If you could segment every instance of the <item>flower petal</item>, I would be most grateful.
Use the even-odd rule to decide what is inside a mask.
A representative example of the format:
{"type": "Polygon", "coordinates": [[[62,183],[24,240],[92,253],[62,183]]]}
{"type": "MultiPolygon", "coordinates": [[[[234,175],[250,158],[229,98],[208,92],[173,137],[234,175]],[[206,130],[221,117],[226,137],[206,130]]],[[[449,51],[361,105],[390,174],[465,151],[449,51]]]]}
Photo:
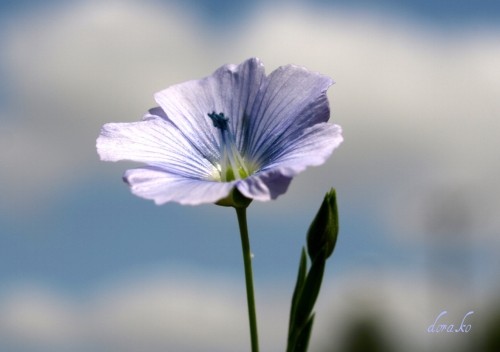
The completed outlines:
{"type": "Polygon", "coordinates": [[[328,123],[320,123],[306,129],[302,135],[282,149],[282,153],[259,172],[245,179],[238,182],[236,186],[241,193],[247,197],[261,201],[267,201],[276,198],[287,191],[293,177],[305,169],[309,166],[317,166],[323,164],[337,146],[339,146],[343,139],[340,126],[328,123]]]}
{"type": "Polygon", "coordinates": [[[123,178],[130,186],[132,193],[140,197],[152,200],[158,205],[173,201],[186,205],[196,205],[206,203],[213,203],[227,196],[235,184],[231,183],[209,181],[189,178],[170,173],[157,167],[145,167],[143,168],[131,169],[126,171],[123,178]]]}
{"type": "Polygon", "coordinates": [[[249,134],[250,138],[244,154],[249,155],[251,159],[264,166],[267,161],[298,136],[307,128],[321,122],[326,122],[329,118],[330,111],[326,91],[334,83],[329,77],[309,71],[304,68],[290,65],[274,70],[264,81],[255,102],[251,113],[252,118],[249,124],[249,134]]]}
{"type": "Polygon", "coordinates": [[[272,199],[276,199],[279,195],[284,194],[291,182],[292,178],[282,174],[279,170],[275,169],[276,170],[269,170],[264,172],[260,172],[238,182],[236,186],[241,193],[248,198],[249,198],[261,201],[267,201],[272,199]]]}
{"type": "Polygon", "coordinates": [[[306,129],[303,133],[294,140],[289,141],[289,143],[283,146],[279,153],[275,154],[262,171],[278,169],[281,174],[288,177],[293,177],[310,166],[317,166],[323,164],[333,151],[341,144],[343,140],[341,127],[337,125],[328,123],[320,123],[306,129]]]}
{"type": "Polygon", "coordinates": [[[104,125],[96,142],[97,150],[102,160],[109,161],[128,160],[146,163],[153,166],[159,166],[172,172],[189,177],[207,179],[213,176],[216,172],[216,156],[204,155],[187,141],[182,134],[165,116],[161,117],[152,114],[156,111],[152,109],[142,121],[129,123],[109,123],[104,125]]]}
{"type": "Polygon", "coordinates": [[[169,119],[175,124],[197,149],[219,151],[219,143],[218,132],[207,115],[212,112],[222,113],[229,118],[229,124],[239,149],[245,137],[242,132],[246,130],[247,117],[253,104],[264,76],[264,68],[260,60],[254,58],[246,61],[239,65],[225,65],[215,71],[212,75],[199,80],[194,80],[172,86],[155,94],[155,99],[165,112],[169,119]]]}

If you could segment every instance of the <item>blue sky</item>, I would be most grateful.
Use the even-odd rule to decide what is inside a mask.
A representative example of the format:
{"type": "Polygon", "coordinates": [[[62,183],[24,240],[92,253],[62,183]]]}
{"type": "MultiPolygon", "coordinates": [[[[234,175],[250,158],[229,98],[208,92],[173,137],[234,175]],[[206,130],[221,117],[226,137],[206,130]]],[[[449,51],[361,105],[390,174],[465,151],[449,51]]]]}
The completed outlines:
{"type": "MultiPolygon", "coordinates": [[[[325,7],[338,7],[358,9],[367,8],[372,11],[383,11],[398,12],[421,19],[425,18],[434,20],[437,24],[442,25],[450,21],[456,23],[494,21],[499,18],[500,6],[496,0],[476,0],[439,1],[425,0],[421,1],[407,0],[382,0],[375,2],[367,0],[355,0],[347,2],[342,0],[314,0],[306,2],[312,6],[325,7]]],[[[177,3],[192,7],[193,10],[201,14],[208,20],[215,18],[225,18],[232,22],[231,18],[240,19],[245,16],[245,13],[254,11],[264,2],[260,1],[247,2],[243,1],[217,0],[212,1],[188,0],[177,3]]],[[[49,6],[59,6],[65,2],[55,0],[45,1],[42,5],[39,1],[27,0],[2,1],[1,6],[4,13],[23,11],[30,8],[39,8],[49,6]]],[[[158,1],[157,3],[170,4],[177,1],[158,1]]],[[[304,3],[304,1],[296,1],[296,3],[304,3]]],[[[287,0],[280,3],[286,4],[287,0]]]]}
{"type": "MultiPolygon", "coordinates": [[[[170,293],[178,289],[190,298],[194,288],[207,287],[207,301],[219,308],[217,285],[241,289],[243,278],[235,214],[229,209],[213,206],[185,207],[172,203],[160,207],[131,195],[121,180],[122,172],[134,164],[99,162],[94,143],[102,124],[113,121],[135,121],[154,104],[152,94],[174,83],[205,76],[224,63],[238,63],[251,56],[260,56],[268,73],[282,64],[295,63],[331,76],[338,82],[329,90],[333,121],[343,126],[345,142],[325,165],[308,170],[294,180],[287,194],[272,202],[251,204],[249,216],[257,295],[261,297],[262,319],[285,326],[289,295],[293,286],[299,253],[309,224],[325,192],[332,186],[338,190],[341,221],[340,240],[328,267],[324,300],[319,302],[322,311],[345,312],[339,306],[349,307],[349,295],[365,300],[364,292],[381,292],[390,287],[396,300],[382,313],[396,320],[411,314],[415,330],[432,320],[446,302],[448,286],[461,288],[464,294],[451,304],[457,314],[497,295],[499,207],[497,180],[500,172],[497,154],[500,110],[499,30],[500,5],[495,1],[379,1],[376,6],[366,1],[263,2],[195,1],[169,2],[0,2],[0,71],[2,75],[0,106],[0,181],[0,313],[0,347],[21,351],[85,350],[91,344],[95,350],[120,350],[129,327],[103,328],[102,337],[87,328],[96,322],[94,316],[75,317],[74,311],[123,312],[114,302],[148,302],[162,306],[146,287],[156,287],[191,317],[204,319],[170,293]],[[410,295],[423,305],[413,309],[405,307],[403,296],[410,295]],[[431,304],[424,299],[427,290],[446,292],[431,304]],[[68,321],[77,326],[74,331],[58,332],[68,321]],[[37,307],[25,314],[22,306],[37,307]],[[436,278],[445,288],[434,288],[436,278]]],[[[187,336],[188,342],[177,350],[198,350],[195,340],[216,350],[217,342],[193,332],[172,330],[172,335],[187,336]]],[[[137,341],[152,335],[159,339],[158,349],[173,348],[170,340],[162,340],[153,326],[144,323],[144,330],[133,330],[137,341]]],[[[267,325],[263,340],[270,350],[279,349],[283,332],[267,325]]],[[[219,312],[246,324],[244,305],[241,313],[219,312]]],[[[238,297],[225,297],[229,307],[238,306],[238,297]]],[[[214,324],[214,337],[225,326],[214,324]]],[[[246,331],[233,333],[246,342],[246,331]]],[[[235,350],[230,340],[221,350],[235,350]]],[[[407,339],[427,340],[417,333],[407,339]]],[[[171,322],[155,316],[161,326],[171,322]]],[[[130,318],[142,312],[137,306],[130,318]]]]}

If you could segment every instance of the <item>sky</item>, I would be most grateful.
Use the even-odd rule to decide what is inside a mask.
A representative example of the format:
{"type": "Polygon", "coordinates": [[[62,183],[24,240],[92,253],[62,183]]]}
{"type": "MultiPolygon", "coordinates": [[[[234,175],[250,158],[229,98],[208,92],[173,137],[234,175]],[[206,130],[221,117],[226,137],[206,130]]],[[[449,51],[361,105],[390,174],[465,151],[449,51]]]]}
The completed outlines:
{"type": "Polygon", "coordinates": [[[377,320],[388,341],[407,350],[450,349],[477,344],[498,306],[500,203],[499,199],[500,65],[500,5],[495,1],[381,1],[374,5],[366,1],[277,1],[273,2],[203,1],[171,2],[149,1],[50,1],[42,3],[27,1],[0,2],[0,295],[0,351],[200,351],[233,351],[249,345],[242,264],[235,211],[213,205],[188,207],[172,204],[160,206],[133,196],[120,179],[125,170],[137,164],[100,162],[94,144],[104,123],[136,121],[155,104],[152,94],[173,84],[206,76],[222,65],[257,56],[265,63],[267,73],[290,62],[330,76],[337,82],[328,91],[332,112],[331,121],[342,125],[345,141],[324,165],[307,170],[294,179],[287,193],[271,203],[253,202],[248,212],[262,350],[284,350],[288,310],[301,248],[308,226],[327,190],[337,188],[341,228],[336,250],[328,265],[311,344],[315,351],[340,344],[351,321],[372,316],[377,320]],[[458,322],[470,310],[473,335],[431,335],[425,330],[444,309],[447,322],[458,322]]]}

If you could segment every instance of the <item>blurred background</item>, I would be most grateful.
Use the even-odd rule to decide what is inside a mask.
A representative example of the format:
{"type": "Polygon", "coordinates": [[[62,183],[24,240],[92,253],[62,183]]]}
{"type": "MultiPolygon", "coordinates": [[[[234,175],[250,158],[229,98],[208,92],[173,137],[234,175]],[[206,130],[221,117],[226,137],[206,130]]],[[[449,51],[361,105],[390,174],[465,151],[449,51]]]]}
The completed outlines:
{"type": "Polygon", "coordinates": [[[333,256],[327,264],[324,285],[316,307],[317,314],[310,351],[499,351],[500,325],[500,196],[498,181],[500,174],[500,2],[493,0],[433,1],[429,0],[279,1],[192,0],[186,1],[46,1],[0,1],[0,350],[13,352],[106,351],[249,351],[249,340],[242,259],[234,210],[208,205],[188,208],[173,203],[158,207],[151,202],[132,196],[121,180],[122,173],[135,164],[99,162],[94,143],[104,122],[136,121],[154,104],[153,94],[169,85],[206,76],[224,63],[239,63],[253,55],[262,58],[268,73],[283,64],[297,64],[333,77],[336,83],[329,91],[333,122],[343,125],[345,141],[324,166],[307,170],[293,181],[287,193],[271,203],[253,203],[248,212],[262,351],[284,351],[288,313],[301,248],[305,243],[305,233],[325,193],[331,186],[337,189],[342,230],[333,256]],[[442,311],[438,323],[459,327],[468,312],[469,333],[428,332],[442,311]]]}

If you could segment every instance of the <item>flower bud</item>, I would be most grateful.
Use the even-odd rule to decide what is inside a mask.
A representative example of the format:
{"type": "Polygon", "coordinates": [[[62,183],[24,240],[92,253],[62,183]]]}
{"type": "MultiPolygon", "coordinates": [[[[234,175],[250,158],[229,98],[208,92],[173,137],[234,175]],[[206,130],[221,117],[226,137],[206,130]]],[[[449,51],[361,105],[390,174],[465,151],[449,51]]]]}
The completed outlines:
{"type": "Polygon", "coordinates": [[[322,251],[326,260],[332,253],[336,243],[339,228],[338,219],[338,213],[336,201],[336,191],[332,188],[325,196],[323,201],[316,215],[309,228],[307,235],[307,247],[309,256],[313,262],[322,251]]]}

